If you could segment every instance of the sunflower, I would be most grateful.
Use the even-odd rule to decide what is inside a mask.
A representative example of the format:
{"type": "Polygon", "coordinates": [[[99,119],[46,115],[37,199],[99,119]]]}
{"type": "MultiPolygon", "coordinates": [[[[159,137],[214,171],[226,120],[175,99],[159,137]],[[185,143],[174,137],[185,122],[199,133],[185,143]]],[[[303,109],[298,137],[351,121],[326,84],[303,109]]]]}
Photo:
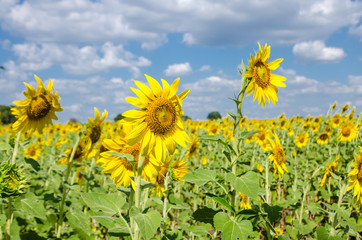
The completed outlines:
{"type": "Polygon", "coordinates": [[[320,185],[321,187],[325,186],[326,182],[328,181],[331,176],[331,172],[335,173],[334,172],[341,166],[338,166],[338,163],[340,155],[338,155],[335,160],[328,165],[325,171],[320,185]]]}
{"type": "Polygon", "coordinates": [[[327,132],[322,132],[317,136],[316,140],[319,145],[323,145],[328,144],[331,138],[330,134],[327,132]]]}
{"type": "Polygon", "coordinates": [[[97,108],[94,108],[95,112],[95,116],[93,120],[90,116],[88,119],[87,128],[87,132],[86,134],[90,139],[93,145],[98,141],[101,136],[102,130],[102,123],[105,119],[107,117],[108,113],[105,109],[103,113],[102,112],[102,117],[100,117],[100,114],[97,108]]]}
{"type": "Polygon", "coordinates": [[[307,145],[309,138],[309,134],[306,132],[301,132],[297,137],[296,135],[295,142],[296,146],[299,148],[301,148],[307,145]]]}
{"type": "Polygon", "coordinates": [[[344,122],[346,123],[342,124],[338,133],[338,139],[343,142],[349,141],[350,142],[354,139],[355,139],[358,134],[358,129],[357,125],[356,125],[352,122],[344,122]]]}
{"type": "Polygon", "coordinates": [[[341,114],[343,114],[349,109],[349,105],[347,102],[347,104],[343,106],[341,110],[341,114]]]}
{"type": "Polygon", "coordinates": [[[196,137],[192,137],[191,141],[187,149],[186,153],[186,157],[189,159],[196,154],[199,147],[199,139],[196,137]]]}
{"type": "Polygon", "coordinates": [[[201,159],[202,165],[206,165],[208,161],[206,157],[204,156],[203,155],[201,159]]]}
{"type": "MultiPolygon", "coordinates": [[[[102,143],[108,151],[100,153],[101,157],[97,162],[99,164],[104,168],[102,172],[108,173],[112,173],[110,178],[114,180],[113,181],[117,188],[121,185],[125,187],[129,186],[131,182],[131,177],[137,175],[137,164],[139,159],[140,147],[140,143],[135,144],[131,146],[127,144],[124,140],[105,139],[102,143]],[[133,156],[133,163],[124,158],[112,154],[117,153],[129,154],[133,156]]],[[[144,166],[142,174],[142,179],[149,180],[153,176],[157,174],[160,163],[156,159],[153,154],[150,154],[145,157],[144,162],[144,166]]]]}
{"type": "Polygon", "coordinates": [[[54,92],[53,88],[53,84],[51,80],[49,82],[46,88],[44,86],[41,79],[35,75],[35,79],[37,80],[38,86],[37,91],[30,84],[24,83],[28,90],[23,92],[28,99],[12,102],[19,107],[11,108],[12,114],[18,119],[12,126],[13,130],[16,132],[23,130],[27,131],[28,130],[32,131],[37,130],[41,132],[43,128],[47,125],[52,124],[52,120],[58,120],[57,115],[56,117],[55,112],[62,112],[63,110],[60,105],[58,101],[60,98],[57,92],[54,92]]]}
{"type": "Polygon", "coordinates": [[[179,180],[188,173],[188,169],[187,162],[186,163],[185,159],[177,159],[177,160],[173,162],[172,167],[172,174],[174,179],[179,180]]]}
{"type": "Polygon", "coordinates": [[[337,128],[340,124],[342,121],[342,116],[339,114],[337,114],[333,116],[330,121],[331,125],[333,128],[337,128]]]}
{"type": "Polygon", "coordinates": [[[275,133],[274,136],[274,141],[271,139],[269,139],[269,141],[271,145],[272,154],[269,157],[270,161],[274,162],[273,163],[274,171],[274,176],[278,171],[278,176],[281,177],[283,176],[285,169],[285,172],[289,173],[286,167],[285,162],[285,154],[278,137],[275,133]]]}
{"type": "Polygon", "coordinates": [[[265,97],[270,104],[270,100],[274,103],[278,101],[277,94],[278,90],[277,87],[283,87],[287,86],[283,82],[287,78],[271,73],[271,71],[276,70],[279,66],[279,64],[284,60],[281,58],[268,63],[268,60],[270,56],[270,46],[265,45],[263,50],[258,42],[259,47],[259,51],[257,52],[255,58],[252,54],[249,61],[249,65],[246,72],[245,71],[244,77],[251,79],[246,90],[248,96],[254,92],[253,102],[258,97],[258,104],[262,103],[263,109],[265,106],[265,97]]]}
{"type": "Polygon", "coordinates": [[[176,143],[185,148],[187,147],[185,142],[189,142],[190,140],[184,129],[184,125],[181,119],[183,113],[182,108],[182,100],[189,94],[189,89],[176,96],[180,79],[178,77],[170,86],[166,81],[162,79],[163,89],[155,79],[147,75],[145,75],[151,88],[140,82],[136,81],[134,82],[140,89],[131,88],[139,98],[131,97],[127,97],[126,101],[140,108],[127,111],[123,115],[127,123],[135,127],[126,138],[129,145],[133,145],[141,141],[141,154],[148,155],[154,148],[157,159],[165,159],[167,149],[171,155],[175,152],[176,143]]]}
{"type": "Polygon", "coordinates": [[[30,158],[34,160],[38,160],[42,152],[42,145],[34,144],[36,143],[30,143],[24,150],[24,154],[26,158],[30,158]]]}
{"type": "Polygon", "coordinates": [[[362,153],[360,152],[359,154],[355,154],[356,161],[352,163],[354,169],[348,174],[350,178],[349,181],[349,185],[347,189],[347,191],[354,190],[353,196],[359,205],[360,207],[362,204],[362,153]]]}
{"type": "Polygon", "coordinates": [[[331,111],[333,111],[336,107],[337,103],[335,101],[334,103],[331,107],[331,111]]]}
{"type": "Polygon", "coordinates": [[[241,201],[240,206],[241,210],[251,209],[252,208],[248,201],[248,196],[244,195],[243,193],[239,192],[239,197],[240,195],[241,201]]]}

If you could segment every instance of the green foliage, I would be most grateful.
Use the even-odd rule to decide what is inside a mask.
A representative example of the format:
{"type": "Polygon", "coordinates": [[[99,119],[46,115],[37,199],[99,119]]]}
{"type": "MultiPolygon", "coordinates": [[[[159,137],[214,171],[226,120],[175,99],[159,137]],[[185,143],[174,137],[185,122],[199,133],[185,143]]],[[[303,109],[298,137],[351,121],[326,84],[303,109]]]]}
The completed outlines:
{"type": "Polygon", "coordinates": [[[125,118],[122,114],[118,114],[114,119],[115,123],[116,122],[123,119],[124,118],[125,118]]]}
{"type": "Polygon", "coordinates": [[[1,123],[6,124],[14,123],[16,120],[15,116],[11,114],[11,108],[16,107],[12,105],[9,106],[1,105],[0,106],[0,117],[1,123]]]}
{"type": "Polygon", "coordinates": [[[214,112],[210,112],[207,117],[208,121],[209,120],[221,119],[222,117],[220,113],[216,111],[214,112]]]}

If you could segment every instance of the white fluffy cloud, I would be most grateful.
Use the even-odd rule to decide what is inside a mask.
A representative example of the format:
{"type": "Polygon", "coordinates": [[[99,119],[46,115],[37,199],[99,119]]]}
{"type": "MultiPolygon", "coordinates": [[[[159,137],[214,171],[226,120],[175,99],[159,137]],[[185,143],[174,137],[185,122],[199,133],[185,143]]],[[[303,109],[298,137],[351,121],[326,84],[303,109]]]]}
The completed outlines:
{"type": "Polygon", "coordinates": [[[184,76],[192,73],[192,68],[189,62],[184,62],[186,63],[173,64],[168,66],[168,67],[164,72],[166,76],[184,76]]]}
{"type": "Polygon", "coordinates": [[[142,56],[138,57],[130,52],[125,50],[121,44],[116,46],[109,42],[106,42],[99,48],[95,46],[88,46],[78,47],[74,45],[65,45],[50,43],[38,44],[32,43],[14,44],[12,48],[15,54],[19,59],[19,67],[23,70],[37,71],[47,69],[56,64],[59,64],[65,72],[73,74],[92,74],[104,71],[113,68],[128,68],[137,78],[139,71],[139,67],[151,66],[151,61],[142,56]]]}
{"type": "Polygon", "coordinates": [[[20,1],[22,2],[8,0],[3,3],[0,12],[2,27],[12,33],[23,37],[31,41],[44,43],[49,42],[66,44],[73,43],[86,44],[90,42],[95,43],[102,43],[106,41],[117,43],[124,43],[129,40],[139,41],[144,49],[152,49],[168,42],[167,33],[182,33],[184,42],[190,45],[234,45],[241,46],[256,40],[268,39],[269,43],[286,43],[291,44],[312,39],[327,39],[330,34],[343,26],[351,26],[352,31],[359,28],[357,24],[361,15],[362,3],[358,1],[342,0],[321,0],[291,1],[287,0],[271,1],[234,1],[220,2],[209,0],[194,1],[174,0],[158,0],[122,1],[114,0],[100,1],[82,0],[20,1]]]}
{"type": "Polygon", "coordinates": [[[293,53],[297,59],[297,60],[308,64],[313,63],[336,63],[342,60],[346,55],[342,48],[331,47],[327,47],[323,41],[317,40],[315,41],[311,41],[301,42],[294,45],[293,49],[293,53]]]}

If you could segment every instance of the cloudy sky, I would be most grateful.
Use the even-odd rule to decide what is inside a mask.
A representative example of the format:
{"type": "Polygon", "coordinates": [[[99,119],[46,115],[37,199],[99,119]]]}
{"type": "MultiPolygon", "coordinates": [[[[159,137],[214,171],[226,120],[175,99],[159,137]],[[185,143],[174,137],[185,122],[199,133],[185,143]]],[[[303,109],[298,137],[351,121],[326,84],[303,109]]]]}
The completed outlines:
{"type": "Polygon", "coordinates": [[[147,74],[159,80],[163,78],[171,83],[177,77],[181,78],[179,91],[190,88],[190,93],[184,102],[184,113],[194,119],[205,119],[209,112],[218,111],[225,116],[227,111],[235,111],[235,105],[229,98],[238,92],[242,83],[237,69],[243,59],[245,63],[258,48],[258,42],[271,45],[271,59],[284,58],[280,68],[275,73],[287,77],[286,88],[279,88],[277,105],[269,105],[264,109],[249,97],[244,101],[243,112],[248,118],[273,118],[284,112],[288,117],[299,114],[304,116],[325,114],[330,104],[337,100],[339,108],[347,102],[356,107],[359,113],[362,109],[362,0],[303,0],[298,1],[282,0],[227,0],[223,1],[207,0],[52,0],[33,0],[29,1],[1,0],[0,17],[0,65],[5,67],[6,71],[0,71],[0,105],[10,105],[12,101],[24,99],[22,93],[25,89],[24,81],[36,86],[34,73],[45,81],[53,80],[55,90],[59,93],[64,112],[58,114],[60,121],[65,123],[71,116],[83,121],[94,114],[94,106],[102,112],[105,108],[109,113],[108,119],[112,120],[117,114],[133,108],[124,98],[133,94],[129,87],[135,87],[133,80],[147,81],[143,74],[147,74]]]}

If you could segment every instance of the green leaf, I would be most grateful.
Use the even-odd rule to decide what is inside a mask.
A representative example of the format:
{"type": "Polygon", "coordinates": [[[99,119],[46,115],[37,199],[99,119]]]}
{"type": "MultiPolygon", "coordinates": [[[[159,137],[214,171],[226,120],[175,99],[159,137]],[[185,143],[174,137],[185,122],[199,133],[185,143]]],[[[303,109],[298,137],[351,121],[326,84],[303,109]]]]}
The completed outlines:
{"type": "Polygon", "coordinates": [[[124,209],[126,202],[125,198],[117,194],[111,194],[91,193],[82,193],[81,196],[84,201],[88,207],[89,207],[94,211],[102,211],[104,214],[109,215],[113,215],[117,213],[120,213],[122,209],[124,209]]]}
{"type": "Polygon", "coordinates": [[[263,206],[264,210],[268,215],[269,221],[270,219],[271,224],[273,224],[280,218],[281,214],[281,212],[283,208],[279,206],[271,206],[266,203],[264,203],[263,206]]]}
{"type": "Polygon", "coordinates": [[[7,143],[0,143],[0,151],[6,151],[12,149],[11,145],[7,143]]]}
{"type": "Polygon", "coordinates": [[[32,167],[37,173],[40,169],[40,164],[36,161],[34,159],[28,158],[24,158],[25,162],[32,166],[32,167]]]}
{"type": "Polygon", "coordinates": [[[245,131],[240,134],[240,139],[244,139],[242,140],[246,139],[251,136],[255,134],[261,132],[259,131],[255,131],[247,132],[249,131],[245,131]]]}
{"type": "Polygon", "coordinates": [[[130,212],[130,216],[134,219],[138,225],[142,235],[145,239],[151,239],[155,234],[157,230],[161,223],[161,216],[159,212],[151,209],[146,213],[145,214],[140,212],[139,211],[139,210],[134,207],[133,207],[130,212]]]}
{"type": "Polygon", "coordinates": [[[82,234],[80,235],[85,235],[89,237],[92,233],[92,231],[90,227],[90,224],[89,217],[82,212],[81,210],[77,209],[74,210],[66,213],[66,216],[70,225],[78,232],[82,234]]]}
{"type": "Polygon", "coordinates": [[[250,171],[240,177],[236,177],[234,173],[228,173],[226,179],[227,181],[231,183],[231,184],[237,192],[240,192],[251,198],[256,199],[257,199],[259,190],[259,175],[252,171],[250,171]]]}
{"type": "Polygon", "coordinates": [[[206,207],[198,209],[192,214],[192,216],[195,220],[200,222],[209,223],[213,225],[214,223],[214,217],[217,213],[221,211],[221,210],[216,211],[216,210],[209,208],[206,207]]]}
{"type": "Polygon", "coordinates": [[[232,112],[228,111],[227,112],[234,120],[235,122],[236,118],[236,114],[232,112]]]}
{"type": "Polygon", "coordinates": [[[107,228],[109,232],[118,233],[122,233],[125,235],[129,235],[129,231],[125,222],[120,218],[116,217],[104,216],[100,216],[92,215],[91,217],[97,222],[107,228]]]}
{"type": "Polygon", "coordinates": [[[216,175],[217,175],[215,171],[208,169],[201,169],[199,168],[194,171],[189,173],[183,177],[183,179],[189,182],[196,184],[196,185],[201,186],[205,184],[210,181],[215,181],[216,179],[216,175]]]}
{"type": "Polygon", "coordinates": [[[215,195],[214,194],[206,193],[205,195],[212,198],[213,200],[217,202],[223,206],[228,210],[233,213],[235,213],[235,210],[233,208],[225,199],[215,195]]]}
{"type": "Polygon", "coordinates": [[[131,162],[134,161],[134,157],[130,154],[126,154],[117,152],[108,152],[109,154],[120,157],[120,158],[124,158],[131,162]]]}
{"type": "Polygon", "coordinates": [[[20,205],[25,214],[28,215],[36,217],[43,220],[46,220],[46,212],[44,206],[43,201],[35,198],[26,198],[20,200],[20,205]]]}
{"type": "Polygon", "coordinates": [[[227,214],[223,212],[218,212],[214,217],[214,224],[216,229],[222,232],[222,239],[230,240],[243,239],[247,239],[250,234],[251,236],[253,227],[250,221],[246,220],[241,220],[243,221],[238,222],[229,218],[227,214]]]}

